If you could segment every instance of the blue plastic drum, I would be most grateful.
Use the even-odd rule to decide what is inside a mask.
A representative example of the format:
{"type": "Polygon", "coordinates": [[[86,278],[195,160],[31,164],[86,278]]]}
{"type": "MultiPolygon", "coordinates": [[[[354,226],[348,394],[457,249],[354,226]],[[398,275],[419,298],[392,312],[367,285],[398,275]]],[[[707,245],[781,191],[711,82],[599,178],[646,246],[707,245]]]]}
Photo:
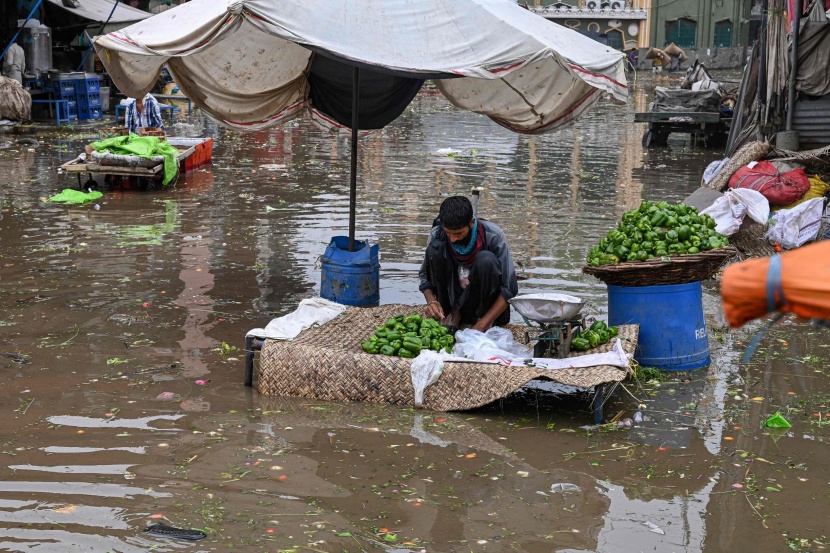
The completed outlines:
{"type": "Polygon", "coordinates": [[[354,241],[355,252],[348,251],[348,236],[334,236],[322,257],[321,288],[320,297],[339,303],[351,306],[369,307],[379,305],[379,245],[368,246],[366,241],[354,241]]]}
{"type": "Polygon", "coordinates": [[[631,287],[609,285],[609,325],[640,324],[638,343],[635,358],[641,366],[651,366],[666,370],[688,370],[707,366],[710,362],[710,351],[703,309],[701,283],[696,282],[687,284],[631,287]]]}

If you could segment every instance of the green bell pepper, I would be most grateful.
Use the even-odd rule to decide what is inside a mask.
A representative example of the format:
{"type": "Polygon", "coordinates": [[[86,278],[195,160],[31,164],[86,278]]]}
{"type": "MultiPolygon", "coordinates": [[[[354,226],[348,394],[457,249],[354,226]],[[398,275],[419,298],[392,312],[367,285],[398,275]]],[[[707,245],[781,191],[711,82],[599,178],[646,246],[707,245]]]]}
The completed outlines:
{"type": "Polygon", "coordinates": [[[391,356],[395,355],[395,349],[390,345],[385,345],[380,348],[379,353],[384,355],[391,356]]]}
{"type": "Polygon", "coordinates": [[[380,351],[377,343],[369,341],[361,341],[361,347],[364,352],[372,354],[376,354],[380,351]]]}

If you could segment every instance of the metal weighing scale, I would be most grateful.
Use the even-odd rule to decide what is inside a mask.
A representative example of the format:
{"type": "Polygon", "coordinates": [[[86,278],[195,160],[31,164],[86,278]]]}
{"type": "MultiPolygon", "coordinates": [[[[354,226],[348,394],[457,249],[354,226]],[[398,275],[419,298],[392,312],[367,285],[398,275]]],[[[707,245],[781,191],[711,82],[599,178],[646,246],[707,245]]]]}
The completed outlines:
{"type": "MultiPolygon", "coordinates": [[[[587,329],[585,317],[579,313],[586,303],[578,297],[559,293],[538,293],[516,296],[508,301],[522,317],[527,327],[525,334],[526,341],[533,344],[533,357],[556,358],[565,358],[570,352],[571,341],[581,332],[587,329]]],[[[594,424],[601,424],[603,419],[603,409],[605,393],[605,384],[595,386],[591,406],[594,424]]]]}
{"type": "Polygon", "coordinates": [[[528,328],[525,332],[526,343],[533,344],[533,356],[539,358],[565,358],[570,352],[571,342],[578,334],[586,329],[585,317],[579,314],[585,302],[574,296],[557,293],[539,293],[517,296],[509,300],[511,304],[522,317],[528,328]]]}

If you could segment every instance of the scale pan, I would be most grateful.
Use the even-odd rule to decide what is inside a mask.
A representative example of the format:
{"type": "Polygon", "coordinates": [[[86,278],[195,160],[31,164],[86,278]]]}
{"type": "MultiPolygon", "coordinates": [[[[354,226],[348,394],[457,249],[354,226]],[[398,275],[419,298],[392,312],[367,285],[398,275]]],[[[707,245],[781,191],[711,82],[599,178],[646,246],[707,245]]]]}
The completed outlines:
{"type": "Polygon", "coordinates": [[[574,296],[558,293],[538,293],[534,294],[520,295],[510,299],[509,301],[519,314],[532,321],[540,323],[549,323],[570,320],[575,318],[585,304],[583,300],[574,296]]]}

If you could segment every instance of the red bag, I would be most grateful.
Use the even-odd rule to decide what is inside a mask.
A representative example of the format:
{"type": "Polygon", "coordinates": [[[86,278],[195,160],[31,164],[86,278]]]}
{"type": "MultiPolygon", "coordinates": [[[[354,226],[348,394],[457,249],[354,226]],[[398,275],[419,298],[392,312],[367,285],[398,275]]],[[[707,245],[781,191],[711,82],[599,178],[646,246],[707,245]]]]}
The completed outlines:
{"type": "Polygon", "coordinates": [[[729,180],[728,188],[747,188],[755,190],[765,196],[771,205],[786,206],[798,200],[810,189],[810,182],[803,168],[798,168],[785,173],[779,173],[775,166],[769,161],[760,161],[751,168],[747,165],[738,170],[729,180]]]}

